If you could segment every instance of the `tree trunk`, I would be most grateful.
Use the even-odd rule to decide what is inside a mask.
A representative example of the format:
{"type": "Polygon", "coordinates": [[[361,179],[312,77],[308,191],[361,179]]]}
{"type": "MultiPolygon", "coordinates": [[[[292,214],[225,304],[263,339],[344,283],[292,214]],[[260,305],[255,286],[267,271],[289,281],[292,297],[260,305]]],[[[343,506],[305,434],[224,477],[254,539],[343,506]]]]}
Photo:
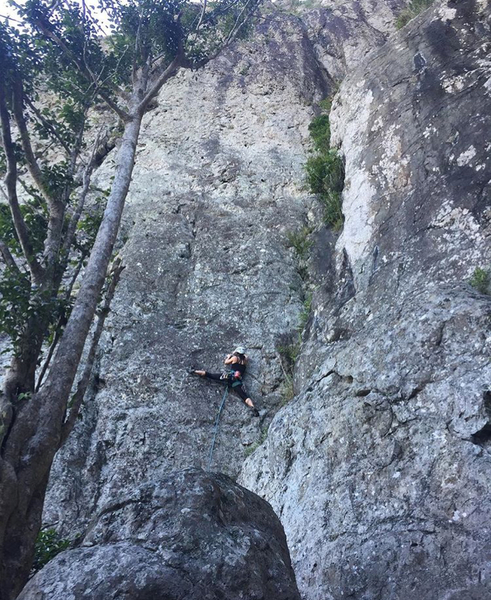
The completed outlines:
{"type": "Polygon", "coordinates": [[[67,405],[87,336],[91,326],[118,232],[124,205],[131,179],[142,116],[141,112],[135,112],[134,116],[126,122],[122,142],[118,152],[115,176],[103,218],[75,304],[54,358],[50,372],[42,389],[20,408],[5,436],[0,456],[0,600],[12,600],[18,595],[28,579],[34,551],[34,543],[41,524],[43,502],[53,458],[60,445],[62,428],[66,417],[67,405]]]}
{"type": "Polygon", "coordinates": [[[102,222],[99,229],[79,292],[53,362],[56,368],[52,369],[43,388],[44,401],[40,416],[42,426],[59,431],[65,417],[66,402],[60,403],[55,397],[68,397],[70,393],[84,346],[95,312],[119,229],[124,204],[131,180],[134,164],[134,160],[141,122],[141,114],[126,123],[122,142],[118,153],[116,170],[112,187],[102,222]]]}

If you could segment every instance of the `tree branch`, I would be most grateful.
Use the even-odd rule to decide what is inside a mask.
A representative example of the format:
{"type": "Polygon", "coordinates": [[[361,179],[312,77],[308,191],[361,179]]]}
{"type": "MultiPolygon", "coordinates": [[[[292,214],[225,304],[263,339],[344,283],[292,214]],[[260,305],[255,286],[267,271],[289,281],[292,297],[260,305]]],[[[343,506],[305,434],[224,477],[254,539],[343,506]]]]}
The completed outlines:
{"type": "Polygon", "coordinates": [[[100,82],[95,79],[93,74],[84,62],[79,60],[71,51],[64,41],[46,26],[40,19],[36,19],[33,24],[45,35],[50,39],[62,50],[64,54],[90,82],[92,82],[96,87],[98,94],[115,113],[125,122],[131,120],[130,115],[123,109],[118,106],[110,97],[107,93],[100,89],[100,82]]]}
{"type": "Polygon", "coordinates": [[[232,29],[226,38],[223,44],[221,49],[225,48],[232,43],[235,39],[242,26],[246,23],[247,19],[252,15],[257,8],[259,4],[259,0],[248,0],[242,9],[238,16],[232,29]],[[244,18],[241,17],[245,14],[244,18]]]}
{"type": "Polygon", "coordinates": [[[183,51],[181,47],[174,58],[164,71],[150,84],[150,88],[139,104],[138,109],[139,111],[144,112],[149,102],[159,91],[166,81],[176,74],[176,73],[182,65],[183,51]]]}
{"type": "MultiPolygon", "coordinates": [[[[20,135],[29,171],[35,183],[47,202],[49,211],[48,231],[44,246],[44,256],[46,263],[46,268],[48,272],[55,263],[61,243],[65,206],[71,192],[71,186],[67,183],[61,198],[53,195],[46,183],[41,169],[35,157],[25,119],[23,109],[24,96],[22,82],[17,73],[13,88],[13,97],[14,115],[20,135]]],[[[77,158],[81,147],[85,123],[84,119],[72,151],[70,153],[70,177],[75,172],[77,158]]]]}
{"type": "MultiPolygon", "coordinates": [[[[65,185],[60,199],[56,199],[50,206],[50,211],[48,229],[48,234],[45,242],[44,251],[44,256],[46,264],[46,269],[49,271],[56,266],[57,261],[60,259],[60,248],[64,248],[63,236],[66,208],[71,194],[74,188],[73,181],[77,167],[77,162],[82,147],[88,108],[90,107],[92,99],[86,101],[83,107],[83,118],[78,131],[73,148],[70,152],[69,161],[68,180],[65,185]]],[[[53,274],[55,287],[59,286],[68,261],[68,256],[62,256],[60,265],[53,274]]]]}
{"type": "Polygon", "coordinates": [[[123,266],[120,258],[116,258],[112,268],[112,277],[106,293],[104,303],[99,314],[97,324],[93,336],[83,373],[78,383],[76,391],[72,398],[70,410],[61,432],[60,447],[64,444],[75,424],[84,397],[89,384],[92,371],[95,360],[96,352],[103,330],[106,318],[109,313],[111,304],[121,273],[125,267],[123,266]]]}
{"type": "Polygon", "coordinates": [[[56,130],[48,120],[44,116],[30,99],[30,98],[24,95],[24,99],[39,121],[45,126],[60,145],[64,148],[68,155],[70,154],[70,148],[58,134],[56,130]]]}
{"type": "MultiPolygon", "coordinates": [[[[235,41],[242,27],[253,14],[259,6],[261,0],[248,0],[238,15],[232,28],[224,40],[213,53],[200,60],[193,63],[183,58],[182,66],[196,69],[202,67],[219,56],[223,51],[235,41]]],[[[225,13],[231,7],[239,3],[240,0],[233,0],[229,4],[220,10],[213,11],[208,14],[214,16],[225,13]]],[[[206,14],[203,18],[205,22],[207,18],[206,14]]],[[[193,31],[196,33],[197,29],[193,31]]]]}
{"type": "Polygon", "coordinates": [[[207,0],[203,0],[202,10],[201,11],[200,15],[199,20],[194,30],[196,32],[198,31],[203,21],[205,14],[207,4],[207,0]]]}
{"type": "MultiPolygon", "coordinates": [[[[66,324],[66,317],[63,316],[59,318],[56,328],[55,336],[52,343],[49,348],[48,353],[38,378],[38,381],[35,387],[35,392],[38,392],[41,386],[46,373],[59,340],[61,339],[63,325],[66,324]]],[[[81,271],[86,254],[81,256],[81,257],[70,282],[65,294],[65,300],[67,303],[70,299],[74,285],[81,271]]]]}
{"type": "Polygon", "coordinates": [[[4,261],[6,266],[13,271],[21,273],[13,257],[7,245],[4,240],[0,239],[0,252],[4,261]]]}
{"type": "Polygon", "coordinates": [[[44,272],[37,260],[34,253],[33,247],[26,224],[22,215],[19,204],[17,194],[17,163],[11,135],[10,124],[10,119],[6,104],[4,84],[4,80],[0,79],[0,117],[2,132],[2,140],[7,162],[7,173],[5,179],[9,204],[15,229],[24,255],[32,275],[34,283],[39,284],[43,277],[44,272]]]}
{"type": "Polygon", "coordinates": [[[134,87],[137,77],[137,73],[138,69],[137,65],[138,61],[138,53],[140,49],[141,37],[141,15],[139,19],[137,31],[135,38],[134,53],[132,64],[132,83],[134,87]]]}
{"type": "Polygon", "coordinates": [[[86,198],[88,194],[92,173],[94,168],[97,155],[97,151],[100,140],[102,128],[100,129],[94,144],[90,158],[84,170],[83,177],[83,186],[75,210],[71,216],[63,244],[62,251],[65,257],[64,262],[68,259],[69,252],[73,242],[77,226],[84,208],[86,198]]]}
{"type": "Polygon", "coordinates": [[[98,94],[111,109],[125,122],[129,121],[131,118],[129,114],[125,110],[120,108],[104,91],[98,90],[98,94]]]}
{"type": "Polygon", "coordinates": [[[23,112],[23,89],[22,82],[17,72],[13,86],[13,111],[15,119],[19,132],[29,172],[40,191],[49,203],[53,200],[48,188],[45,184],[43,175],[33,151],[23,112]]]}

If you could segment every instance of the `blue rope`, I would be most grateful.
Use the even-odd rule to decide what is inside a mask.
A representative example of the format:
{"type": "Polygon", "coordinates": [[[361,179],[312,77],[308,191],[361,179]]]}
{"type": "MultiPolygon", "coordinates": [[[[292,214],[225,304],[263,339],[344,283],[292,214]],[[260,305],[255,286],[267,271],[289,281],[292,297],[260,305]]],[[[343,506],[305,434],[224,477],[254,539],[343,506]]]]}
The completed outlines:
{"type": "Polygon", "coordinates": [[[214,447],[219,425],[220,418],[228,393],[229,389],[228,384],[223,395],[222,401],[215,421],[214,433],[211,447],[210,451],[209,458],[208,470],[210,470],[212,462],[214,447]]]}

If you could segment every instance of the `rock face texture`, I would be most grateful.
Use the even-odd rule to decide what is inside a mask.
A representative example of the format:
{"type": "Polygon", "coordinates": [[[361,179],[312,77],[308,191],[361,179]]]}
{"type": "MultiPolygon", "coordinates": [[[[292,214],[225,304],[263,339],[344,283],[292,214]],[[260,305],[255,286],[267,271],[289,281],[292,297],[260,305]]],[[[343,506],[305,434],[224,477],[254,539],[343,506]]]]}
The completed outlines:
{"type": "MultiPolygon", "coordinates": [[[[34,580],[63,591],[65,576],[84,585],[76,565],[89,564],[101,582],[113,572],[115,553],[121,552],[121,566],[135,554],[133,579],[144,587],[120,597],[139,598],[168,577],[180,581],[163,549],[170,539],[152,529],[153,510],[168,494],[159,482],[175,469],[205,467],[231,475],[271,503],[283,522],[300,591],[305,600],[407,600],[482,600],[490,595],[491,300],[467,284],[476,267],[488,269],[491,263],[490,161],[491,93],[489,6],[482,0],[442,1],[394,34],[395,15],[407,2],[383,1],[336,2],[290,15],[285,7],[270,9],[253,38],[197,73],[181,73],[160,95],[144,124],[120,248],[126,265],[108,323],[94,386],[79,425],[54,467],[44,520],[64,533],[83,532],[84,545],[59,556],[34,580]],[[304,168],[309,149],[308,126],[321,99],[330,95],[343,77],[331,114],[332,140],[345,159],[344,228],[337,234],[323,226],[320,207],[304,188],[304,168]],[[224,354],[240,343],[247,345],[251,361],[246,385],[262,414],[258,420],[236,397],[227,399],[211,466],[208,462],[214,422],[223,389],[185,374],[192,365],[219,372],[224,354]],[[295,398],[285,405],[285,375],[278,356],[280,348],[297,339],[308,285],[314,290],[311,310],[294,370],[295,398]],[[308,278],[301,272],[290,239],[306,225],[312,230],[308,278]],[[126,517],[144,496],[142,516],[126,517]],[[247,459],[246,451],[265,437],[265,442],[247,459]],[[101,515],[89,528],[91,514],[101,515]]],[[[216,597],[288,598],[239,580],[245,595],[216,597]]],[[[110,182],[111,154],[97,173],[101,188],[110,182]]],[[[205,565],[190,558],[193,574],[205,565]]],[[[213,483],[196,487],[205,497],[213,483]]],[[[239,538],[236,553],[246,553],[239,538]]]]}
{"type": "MultiPolygon", "coordinates": [[[[82,422],[64,450],[53,472],[45,519],[67,534],[82,529],[92,514],[108,503],[118,491],[172,470],[193,466],[208,468],[214,423],[224,390],[219,385],[187,376],[191,366],[220,372],[225,354],[244,343],[251,358],[245,385],[263,415],[258,419],[233,395],[228,398],[221,419],[211,468],[236,477],[248,449],[261,440],[270,420],[284,400],[284,375],[276,350],[297,333],[305,292],[289,237],[304,226],[312,209],[314,215],[318,203],[304,189],[304,166],[309,148],[308,127],[319,101],[332,93],[333,79],[323,67],[315,48],[318,39],[298,16],[272,10],[259,24],[255,36],[197,73],[183,72],[161,91],[156,108],[149,112],[143,127],[123,228],[121,253],[126,265],[109,318],[92,397],[85,405],[82,422]]],[[[331,30],[339,53],[337,70],[341,73],[347,64],[342,48],[359,46],[361,55],[377,39],[380,44],[387,35],[367,22],[381,12],[381,23],[387,26],[391,3],[380,2],[370,13],[358,6],[360,32],[369,29],[374,39],[361,35],[356,43],[348,36],[356,3],[336,3],[309,16],[319,31],[331,30]]],[[[113,164],[111,154],[98,172],[97,185],[109,186],[113,164]]]]}
{"type": "Polygon", "coordinates": [[[80,547],[63,552],[31,580],[18,600],[75,600],[89,598],[93,600],[125,599],[138,600],[240,600],[300,600],[282,526],[269,504],[224,476],[195,470],[189,470],[169,475],[165,479],[151,482],[117,498],[94,519],[80,547]]]}
{"type": "Polygon", "coordinates": [[[335,80],[339,81],[348,73],[354,70],[365,56],[375,48],[382,45],[387,38],[387,34],[395,30],[395,17],[409,2],[402,0],[384,0],[380,1],[368,0],[321,0],[315,9],[302,7],[302,3],[297,3],[297,9],[306,29],[308,37],[312,42],[318,61],[335,80]]]}
{"type": "Polygon", "coordinates": [[[491,596],[491,504],[489,496],[491,431],[491,299],[466,284],[476,267],[488,267],[491,260],[490,186],[491,168],[488,133],[491,128],[489,7],[483,2],[447,2],[437,5],[396,35],[345,80],[332,109],[333,142],[340,146],[346,162],[346,179],[343,197],[344,229],[336,241],[319,232],[311,260],[319,283],[296,371],[297,397],[274,417],[265,443],[246,461],[239,481],[270,500],[284,523],[301,592],[311,600],[350,598],[360,600],[418,598],[443,600],[482,599],[491,596]]]}
{"type": "MultiPolygon", "coordinates": [[[[121,490],[176,469],[192,466],[208,467],[214,424],[223,393],[221,385],[187,375],[192,366],[220,373],[225,355],[239,344],[246,345],[250,363],[246,386],[260,409],[272,414],[281,402],[282,371],[276,356],[276,338],[296,328],[302,304],[302,284],[292,250],[288,248],[288,234],[303,223],[309,198],[303,187],[303,165],[313,102],[327,94],[330,86],[317,66],[315,56],[298,19],[289,15],[268,18],[262,26],[260,39],[220,58],[200,73],[182,72],[160,95],[157,107],[146,116],[123,228],[123,256],[126,267],[114,301],[102,350],[94,400],[87,403],[80,425],[55,470],[46,521],[64,523],[70,531],[74,521],[82,523],[121,490]]],[[[232,393],[225,404],[211,468],[237,476],[247,448],[261,437],[262,422],[232,393]]],[[[112,171],[111,156],[99,171],[98,184],[108,186],[112,171]]]]}

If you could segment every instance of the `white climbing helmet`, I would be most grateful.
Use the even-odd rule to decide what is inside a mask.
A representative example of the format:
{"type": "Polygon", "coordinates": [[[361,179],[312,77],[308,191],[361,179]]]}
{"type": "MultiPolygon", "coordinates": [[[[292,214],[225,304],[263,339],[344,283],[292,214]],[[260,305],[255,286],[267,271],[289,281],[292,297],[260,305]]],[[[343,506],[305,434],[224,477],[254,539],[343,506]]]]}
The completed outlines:
{"type": "Polygon", "coordinates": [[[237,346],[233,352],[235,354],[240,354],[245,355],[246,351],[245,347],[239,345],[238,348],[237,346]]]}

